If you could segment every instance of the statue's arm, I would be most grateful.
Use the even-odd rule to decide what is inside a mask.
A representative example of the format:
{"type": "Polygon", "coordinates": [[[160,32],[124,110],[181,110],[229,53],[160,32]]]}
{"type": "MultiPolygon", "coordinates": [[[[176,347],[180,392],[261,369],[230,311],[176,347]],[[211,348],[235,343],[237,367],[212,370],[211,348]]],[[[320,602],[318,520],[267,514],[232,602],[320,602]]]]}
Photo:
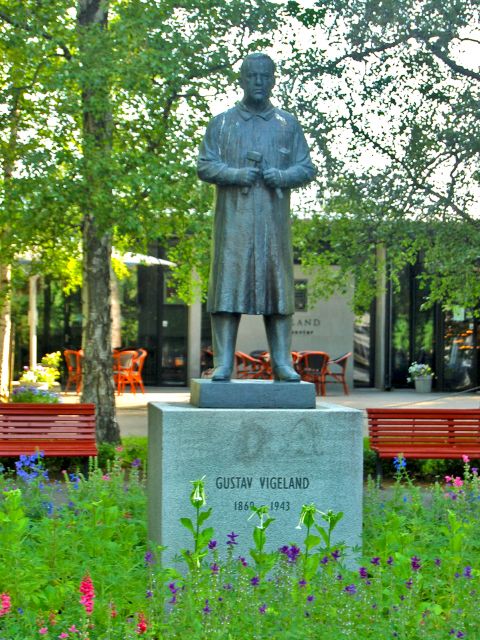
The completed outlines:
{"type": "Polygon", "coordinates": [[[292,160],[292,164],[287,168],[279,171],[278,181],[281,188],[289,189],[303,186],[309,183],[315,178],[317,171],[311,160],[308,146],[302,130],[299,124],[295,120],[292,149],[293,149],[292,160]]]}
{"type": "Polygon", "coordinates": [[[221,158],[219,123],[219,118],[214,118],[208,125],[205,135],[200,147],[197,163],[197,173],[199,178],[203,181],[219,185],[229,185],[238,184],[238,169],[228,166],[221,158]]]}

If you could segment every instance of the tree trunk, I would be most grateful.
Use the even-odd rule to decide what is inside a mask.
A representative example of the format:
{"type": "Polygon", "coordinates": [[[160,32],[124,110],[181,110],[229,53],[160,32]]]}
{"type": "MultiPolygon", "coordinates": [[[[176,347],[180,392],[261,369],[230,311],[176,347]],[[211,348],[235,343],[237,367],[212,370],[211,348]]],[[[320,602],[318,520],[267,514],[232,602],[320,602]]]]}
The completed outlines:
{"type": "Polygon", "coordinates": [[[115,401],[114,392],[111,335],[110,276],[111,242],[108,234],[100,234],[91,216],[86,215],[84,219],[83,253],[83,276],[82,303],[84,323],[83,330],[83,348],[84,354],[82,402],[95,402],[97,411],[97,437],[98,441],[117,442],[121,439],[115,416],[115,401]]]}
{"type": "Polygon", "coordinates": [[[8,399],[10,388],[11,372],[10,368],[11,360],[11,334],[12,330],[11,321],[11,294],[10,290],[11,268],[8,266],[0,265],[0,401],[8,399]]]}
{"type": "Polygon", "coordinates": [[[78,0],[79,49],[82,60],[83,157],[84,177],[83,254],[83,279],[82,298],[84,323],[82,340],[84,353],[82,402],[92,402],[96,404],[97,416],[97,441],[117,442],[121,439],[115,415],[115,401],[112,368],[110,267],[111,261],[111,213],[113,204],[109,178],[111,167],[111,139],[112,133],[109,77],[107,24],[108,20],[108,0],[78,0]]]}
{"type": "Polygon", "coordinates": [[[122,320],[121,315],[120,288],[118,279],[112,267],[111,272],[111,305],[112,327],[112,348],[118,348],[122,346],[121,323],[122,320]]]}

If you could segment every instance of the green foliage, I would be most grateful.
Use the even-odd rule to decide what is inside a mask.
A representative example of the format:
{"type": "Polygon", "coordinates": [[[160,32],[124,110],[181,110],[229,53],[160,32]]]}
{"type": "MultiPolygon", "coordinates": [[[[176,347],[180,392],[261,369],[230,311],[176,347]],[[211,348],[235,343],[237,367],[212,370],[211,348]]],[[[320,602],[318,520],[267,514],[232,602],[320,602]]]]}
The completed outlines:
{"type": "Polygon", "coordinates": [[[344,286],[349,274],[355,276],[357,310],[367,309],[376,289],[376,275],[385,265],[375,263],[375,248],[381,246],[387,250],[389,272],[394,283],[404,266],[413,262],[421,251],[426,265],[421,281],[431,289],[427,304],[439,301],[451,305],[476,306],[480,293],[477,271],[480,226],[478,222],[478,137],[470,135],[477,128],[480,75],[474,63],[479,54],[478,30],[480,23],[478,5],[467,0],[411,0],[376,3],[365,0],[329,0],[305,9],[301,2],[289,2],[286,9],[294,25],[300,23],[310,31],[311,40],[290,37],[295,56],[283,67],[287,76],[284,97],[298,113],[320,156],[320,202],[312,203],[313,218],[298,224],[297,242],[304,264],[320,266],[327,295],[334,286],[344,286]],[[332,277],[324,267],[331,263],[340,267],[332,277]]]}
{"type": "MultiPolygon", "coordinates": [[[[150,640],[177,638],[242,640],[247,637],[270,638],[329,640],[333,638],[440,640],[449,637],[478,638],[477,596],[480,579],[478,529],[480,484],[477,472],[465,461],[462,475],[420,490],[402,468],[392,488],[384,492],[369,482],[364,496],[364,547],[348,560],[329,537],[341,515],[326,512],[321,518],[327,528],[316,526],[317,509],[309,504],[302,512],[303,525],[319,533],[306,538],[304,551],[291,545],[270,553],[275,559],[268,574],[261,576],[256,565],[227,551],[213,541],[199,566],[187,574],[163,567],[158,560],[161,548],[149,549],[146,543],[146,492],[137,470],[126,480],[117,454],[107,474],[92,466],[88,481],[76,474],[65,476],[64,483],[49,483],[45,477],[31,472],[43,465],[24,456],[18,477],[0,474],[0,583],[1,601],[0,630],[4,636],[16,640],[21,638],[87,636],[92,640],[131,639],[142,636],[150,640]],[[79,587],[88,575],[94,595],[91,614],[81,605],[79,587]],[[326,549],[319,561],[312,552],[305,563],[306,550],[313,550],[321,539],[326,549]]],[[[268,515],[261,506],[253,514],[264,531],[268,515]]],[[[191,494],[197,504],[205,487],[197,484],[191,494]]],[[[253,551],[260,549],[255,539],[253,551]]]]}
{"type": "Polygon", "coordinates": [[[15,388],[11,396],[11,402],[16,403],[37,403],[44,404],[59,403],[60,399],[60,394],[50,390],[42,389],[34,386],[22,385],[15,388]]]}

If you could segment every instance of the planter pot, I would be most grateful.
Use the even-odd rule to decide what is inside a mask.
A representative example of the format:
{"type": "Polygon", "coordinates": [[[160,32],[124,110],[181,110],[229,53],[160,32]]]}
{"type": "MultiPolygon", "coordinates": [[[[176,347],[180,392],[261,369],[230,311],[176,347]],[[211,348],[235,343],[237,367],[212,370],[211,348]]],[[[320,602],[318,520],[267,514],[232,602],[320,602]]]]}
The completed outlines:
{"type": "Polygon", "coordinates": [[[415,390],[420,393],[430,393],[432,389],[432,376],[421,376],[414,379],[415,385],[415,390]]]}

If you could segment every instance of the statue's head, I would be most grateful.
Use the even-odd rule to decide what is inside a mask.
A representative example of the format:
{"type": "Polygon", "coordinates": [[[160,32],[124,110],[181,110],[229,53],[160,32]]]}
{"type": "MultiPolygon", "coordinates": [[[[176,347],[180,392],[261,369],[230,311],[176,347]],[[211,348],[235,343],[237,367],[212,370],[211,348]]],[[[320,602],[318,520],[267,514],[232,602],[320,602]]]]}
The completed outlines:
{"type": "Polygon", "coordinates": [[[240,85],[244,92],[244,102],[252,106],[261,107],[267,103],[275,83],[275,64],[269,56],[263,53],[254,53],[245,57],[242,63],[240,71],[240,85]]]}

